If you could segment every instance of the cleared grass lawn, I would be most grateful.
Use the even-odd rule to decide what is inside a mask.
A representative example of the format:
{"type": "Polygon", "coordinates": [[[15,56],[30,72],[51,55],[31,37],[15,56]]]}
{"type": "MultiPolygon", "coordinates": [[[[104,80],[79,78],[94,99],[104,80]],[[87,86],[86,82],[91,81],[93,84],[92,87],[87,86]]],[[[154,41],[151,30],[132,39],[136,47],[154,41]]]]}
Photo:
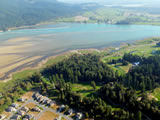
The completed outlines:
{"type": "Polygon", "coordinates": [[[28,100],[32,98],[33,94],[33,91],[30,91],[26,93],[20,98],[27,99],[28,100]]]}
{"type": "Polygon", "coordinates": [[[37,120],[54,120],[54,119],[59,117],[60,116],[52,112],[48,111],[47,111],[43,113],[40,119],[37,120]]]}
{"type": "Polygon", "coordinates": [[[160,88],[156,88],[152,94],[154,96],[158,99],[159,102],[160,100],[160,88]]]}
{"type": "Polygon", "coordinates": [[[7,82],[0,82],[0,92],[3,92],[9,90],[9,88],[12,88],[15,84],[15,83],[19,82],[25,78],[27,78],[27,76],[31,75],[35,72],[37,71],[35,70],[27,70],[13,74],[12,78],[13,79],[7,82]]]}
{"type": "Polygon", "coordinates": [[[128,64],[127,66],[120,66],[120,67],[126,74],[128,71],[132,66],[132,64],[128,64]]]}
{"type": "MultiPolygon", "coordinates": [[[[73,84],[72,86],[72,90],[77,92],[81,94],[83,95],[81,96],[87,96],[93,93],[94,91],[90,84],[91,83],[80,83],[78,84],[73,84]]],[[[97,91],[100,87],[101,86],[96,86],[97,91]]]]}

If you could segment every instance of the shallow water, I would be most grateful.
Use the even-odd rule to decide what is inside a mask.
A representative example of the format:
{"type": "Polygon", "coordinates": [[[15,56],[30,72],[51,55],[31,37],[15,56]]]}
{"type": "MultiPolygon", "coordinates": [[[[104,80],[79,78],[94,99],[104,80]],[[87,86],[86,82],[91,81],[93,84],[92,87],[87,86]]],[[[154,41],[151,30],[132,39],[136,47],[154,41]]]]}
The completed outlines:
{"type": "Polygon", "coordinates": [[[50,54],[54,53],[55,54],[61,51],[64,51],[73,49],[94,48],[100,48],[110,46],[114,46],[119,45],[124,42],[128,42],[128,43],[132,42],[136,40],[144,39],[144,38],[160,36],[160,26],[142,25],[120,25],[98,24],[81,24],[63,23],[59,23],[61,24],[42,25],[38,27],[36,27],[32,29],[22,29],[11,31],[0,33],[0,44],[1,46],[5,45],[4,42],[8,40],[8,39],[20,37],[28,37],[30,38],[29,43],[30,41],[33,45],[33,46],[29,48],[29,50],[28,54],[31,54],[33,51],[33,54],[38,54],[43,55],[50,54]]]}
{"type": "Polygon", "coordinates": [[[100,48],[111,46],[119,46],[123,43],[131,43],[138,40],[150,37],[156,37],[160,36],[160,26],[140,25],[119,25],[97,24],[78,24],[64,23],[60,23],[62,24],[57,24],[43,25],[29,29],[22,29],[11,31],[4,32],[0,33],[0,60],[1,58],[0,67],[1,71],[0,72],[0,80],[7,79],[10,74],[14,72],[19,71],[25,68],[32,67],[36,65],[41,61],[45,59],[50,56],[56,55],[67,51],[75,49],[100,48]],[[35,56],[37,59],[32,60],[35,56]]]}

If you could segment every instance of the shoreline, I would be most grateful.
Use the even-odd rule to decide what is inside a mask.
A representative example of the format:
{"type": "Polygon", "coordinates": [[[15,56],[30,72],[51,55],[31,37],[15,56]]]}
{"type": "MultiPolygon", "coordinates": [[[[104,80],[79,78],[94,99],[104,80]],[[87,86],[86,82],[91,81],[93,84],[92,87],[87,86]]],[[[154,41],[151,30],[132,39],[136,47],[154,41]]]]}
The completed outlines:
{"type": "Polygon", "coordinates": [[[75,24],[73,23],[86,24],[93,24],[91,23],[96,24],[101,24],[116,25],[145,25],[156,26],[160,26],[160,22],[159,24],[152,24],[148,23],[150,24],[142,23],[138,23],[124,24],[111,24],[103,22],[98,23],[100,22],[85,22],[87,23],[81,22],[74,22],[76,21],[65,22],[61,21],[63,22],[51,21],[52,22],[48,21],[43,21],[45,22],[38,23],[34,25],[23,26],[15,27],[11,27],[6,30],[7,31],[4,31],[0,29],[0,33],[8,31],[11,31],[23,29],[35,29],[33,28],[38,27],[42,25],[56,24],[65,23],[71,23],[75,24]]]}
{"type": "Polygon", "coordinates": [[[22,72],[26,70],[37,70],[37,71],[46,67],[47,66],[46,64],[49,60],[56,59],[58,57],[66,56],[69,55],[73,54],[77,54],[81,53],[79,52],[83,50],[92,51],[99,51],[101,50],[97,49],[91,48],[93,49],[78,49],[66,51],[62,53],[55,55],[46,57],[40,61],[36,63],[32,63],[34,64],[29,67],[25,67],[19,70],[15,70],[12,72],[8,72],[6,75],[6,73],[1,77],[0,78],[0,82],[4,82],[4,83],[12,80],[13,78],[13,76],[14,74],[22,72]]]}
{"type": "Polygon", "coordinates": [[[135,44],[141,41],[143,42],[144,41],[155,38],[160,38],[158,37],[150,37],[152,38],[147,38],[139,40],[135,40],[133,43],[129,43],[125,42],[122,43],[118,46],[108,46],[100,48],[96,48],[80,49],[66,50],[60,53],[58,53],[54,55],[46,56],[37,62],[33,63],[31,66],[22,68],[18,70],[11,71],[10,73],[10,70],[7,74],[5,73],[3,77],[0,77],[0,82],[4,82],[5,83],[12,80],[14,74],[22,72],[26,70],[37,70],[37,71],[46,67],[47,65],[48,67],[47,62],[50,60],[54,60],[58,57],[63,57],[64,55],[64,57],[68,55],[68,56],[74,54],[85,54],[84,51],[87,53],[99,52],[98,53],[104,52],[108,53],[106,52],[110,51],[109,53],[114,50],[114,51],[118,51],[122,48],[127,47],[132,47],[137,45],[135,44]]]}
{"type": "MultiPolygon", "coordinates": [[[[48,66],[47,63],[49,60],[56,59],[58,57],[68,56],[67,55],[69,56],[73,54],[81,54],[82,51],[87,51],[88,53],[92,52],[96,51],[94,52],[99,52],[99,53],[103,51],[107,51],[107,49],[112,49],[110,48],[115,49],[117,48],[115,47],[106,47],[104,48],[99,49],[97,48],[93,48],[83,49],[79,49],[69,50],[56,55],[50,56],[47,57],[37,63],[35,63],[29,67],[25,67],[19,70],[16,70],[12,72],[9,72],[7,75],[6,73],[1,77],[0,78],[0,84],[1,82],[5,83],[12,80],[13,78],[13,76],[14,74],[22,72],[26,70],[37,70],[37,71],[44,68],[48,66]]],[[[123,45],[118,48],[124,47],[124,43],[123,45]]],[[[127,45],[126,43],[125,45],[127,45]]]]}

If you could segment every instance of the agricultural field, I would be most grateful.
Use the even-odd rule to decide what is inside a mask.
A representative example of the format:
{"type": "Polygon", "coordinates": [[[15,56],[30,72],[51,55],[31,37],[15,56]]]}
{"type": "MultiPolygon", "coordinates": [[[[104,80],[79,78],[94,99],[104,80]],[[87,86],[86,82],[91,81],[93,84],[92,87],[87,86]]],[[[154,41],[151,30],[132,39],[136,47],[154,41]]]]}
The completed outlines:
{"type": "Polygon", "coordinates": [[[67,17],[61,18],[59,18],[55,21],[58,22],[76,22],[93,23],[99,23],[116,24],[127,24],[150,25],[160,25],[160,22],[159,15],[153,15],[146,12],[139,11],[126,9],[122,8],[118,8],[102,7],[103,8],[99,8],[93,11],[87,11],[83,13],[82,12],[80,16],[67,17]]]}

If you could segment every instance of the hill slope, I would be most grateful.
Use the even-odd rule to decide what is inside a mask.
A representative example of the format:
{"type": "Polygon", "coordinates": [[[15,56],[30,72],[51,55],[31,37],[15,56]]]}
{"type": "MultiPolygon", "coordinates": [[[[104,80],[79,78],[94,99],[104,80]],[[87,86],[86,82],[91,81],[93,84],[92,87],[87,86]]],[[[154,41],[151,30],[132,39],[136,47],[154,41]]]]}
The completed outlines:
{"type": "Polygon", "coordinates": [[[78,5],[76,6],[72,6],[68,4],[58,2],[55,0],[16,0],[12,1],[8,0],[1,0],[0,3],[0,28],[1,30],[5,30],[10,27],[16,27],[28,25],[33,25],[42,21],[46,21],[47,20],[52,19],[63,16],[70,16],[78,12],[79,11],[81,11],[81,9],[78,5]]]}

